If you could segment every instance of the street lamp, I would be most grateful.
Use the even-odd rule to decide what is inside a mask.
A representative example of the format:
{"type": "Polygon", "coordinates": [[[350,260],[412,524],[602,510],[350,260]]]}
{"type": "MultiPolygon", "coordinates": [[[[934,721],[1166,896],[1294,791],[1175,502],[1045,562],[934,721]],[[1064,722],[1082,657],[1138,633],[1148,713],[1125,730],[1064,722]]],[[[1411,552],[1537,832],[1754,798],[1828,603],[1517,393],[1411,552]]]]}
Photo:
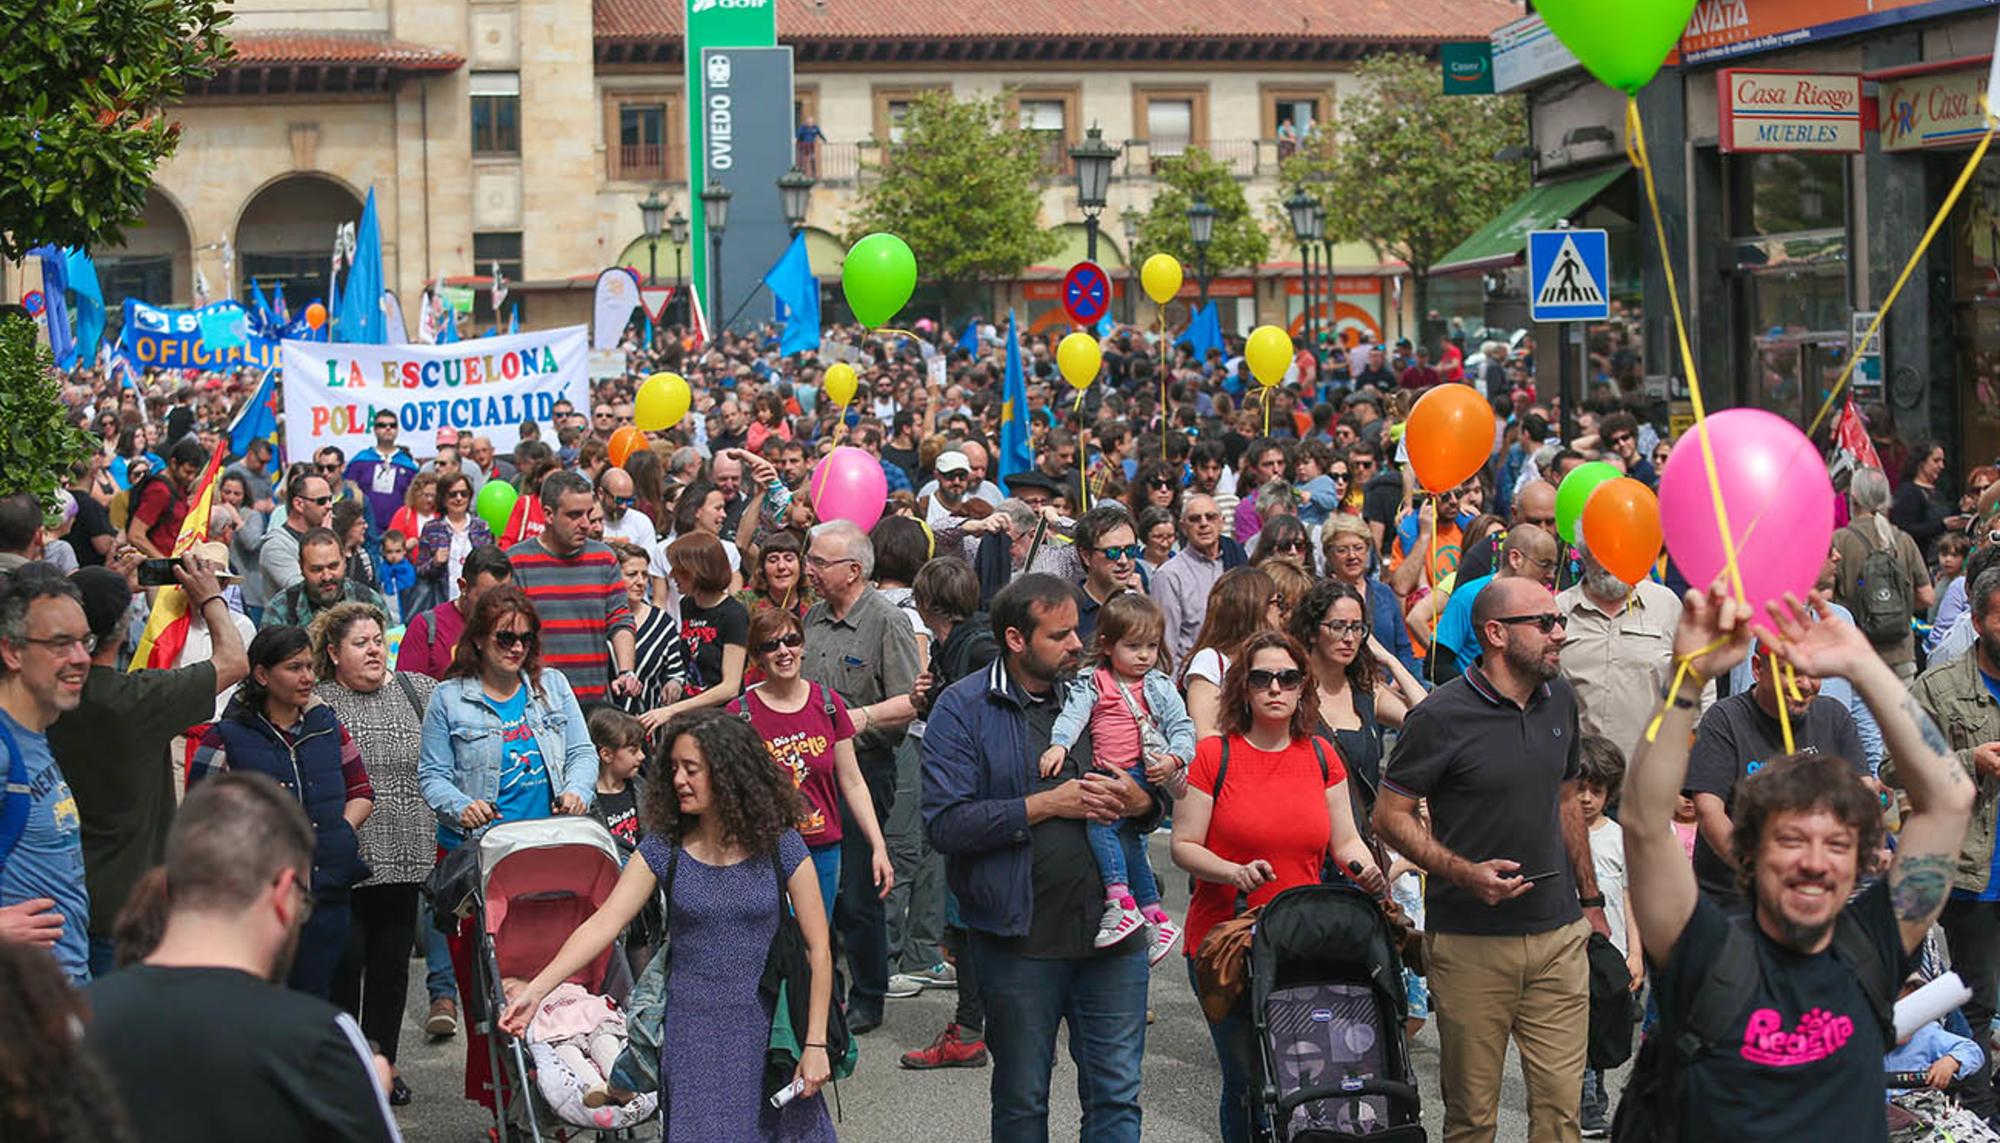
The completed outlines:
{"type": "Polygon", "coordinates": [[[658,188],[654,187],[638,205],[642,215],[643,232],[649,243],[649,263],[648,286],[656,285],[657,271],[657,240],[661,232],[667,204],[659,198],[658,188]]]}
{"type": "Polygon", "coordinates": [[[1202,198],[1198,198],[1187,208],[1186,215],[1189,225],[1191,241],[1196,251],[1200,303],[1205,307],[1209,300],[1209,280],[1207,262],[1207,251],[1212,240],[1216,214],[1216,210],[1202,198]]]}
{"type": "MultiPolygon", "coordinates": [[[[681,297],[685,289],[685,282],[683,261],[684,249],[688,241],[691,222],[677,207],[674,212],[666,221],[667,233],[674,248],[675,258],[676,297],[681,297]]],[[[681,315],[684,325],[686,314],[684,302],[681,315]]]]}
{"type": "MultiPolygon", "coordinates": [[[[723,314],[723,279],[721,253],[732,191],[720,181],[710,177],[700,195],[704,215],[705,227],[711,246],[709,259],[711,294],[709,305],[711,314],[723,314]]],[[[722,331],[720,327],[712,326],[713,335],[719,336],[722,331]]]]}
{"type": "Polygon", "coordinates": [[[1302,259],[1303,324],[1305,343],[1309,346],[1314,344],[1313,333],[1312,216],[1316,201],[1299,186],[1284,202],[1290,226],[1302,259]]]}
{"type": "Polygon", "coordinates": [[[1112,166],[1119,152],[1103,140],[1101,129],[1095,124],[1087,130],[1084,142],[1068,150],[1074,167],[1078,191],[1078,204],[1085,217],[1087,241],[1087,259],[1094,263],[1097,259],[1098,217],[1105,206],[1112,166]]]}
{"type": "Polygon", "coordinates": [[[787,221],[790,233],[795,236],[803,229],[809,211],[811,195],[816,182],[815,178],[803,172],[795,165],[777,180],[783,213],[787,221]]]}
{"type": "MultiPolygon", "coordinates": [[[[1335,300],[1333,248],[1334,244],[1326,235],[1326,211],[1323,203],[1316,201],[1313,209],[1312,230],[1311,238],[1320,246],[1321,255],[1320,264],[1325,284],[1321,294],[1325,314],[1321,326],[1320,334],[1323,339],[1334,332],[1334,304],[1335,300]]],[[[1315,346],[1315,360],[1319,360],[1319,348],[1315,346]]]]}
{"type": "Polygon", "coordinates": [[[1121,230],[1125,245],[1125,256],[1128,272],[1126,315],[1127,325],[1135,320],[1135,296],[1139,287],[1139,267],[1133,259],[1143,217],[1142,213],[1134,206],[1129,206],[1120,214],[1121,230]]]}

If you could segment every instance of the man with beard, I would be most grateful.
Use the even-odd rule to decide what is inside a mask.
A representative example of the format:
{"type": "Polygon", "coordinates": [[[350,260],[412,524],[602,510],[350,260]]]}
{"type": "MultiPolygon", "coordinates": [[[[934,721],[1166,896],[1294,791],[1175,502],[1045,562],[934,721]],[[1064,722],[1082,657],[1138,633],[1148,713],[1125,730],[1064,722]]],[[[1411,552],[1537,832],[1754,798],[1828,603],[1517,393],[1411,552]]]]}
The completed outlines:
{"type": "Polygon", "coordinates": [[[364,602],[387,612],[387,606],[381,594],[373,588],[346,575],[346,562],[339,539],[331,529],[315,528],[304,535],[298,544],[299,564],[303,579],[277,594],[266,607],[260,626],[267,628],[284,625],[307,627],[317,615],[344,601],[364,602]]]}
{"type": "Polygon", "coordinates": [[[323,1000],[282,987],[309,910],[314,831],[297,801],[264,775],[232,772],[211,778],[191,790],[167,839],[165,878],[172,891],[161,940],[141,961],[92,986],[87,1042],[105,1065],[141,1140],[391,1141],[399,1139],[371,1052],[356,1021],[323,1000]]]}
{"type": "MultiPolygon", "coordinates": [[[[1524,527],[1511,530],[1503,543],[1496,570],[1486,576],[1469,580],[1462,577],[1448,596],[1432,630],[1431,651],[1426,673],[1432,681],[1444,681],[1479,657],[1480,646],[1473,620],[1477,601],[1488,585],[1503,580],[1525,578],[1552,592],[1557,568],[1557,544],[1554,534],[1534,527],[1524,527]]],[[[1440,595],[1433,592],[1410,611],[1411,626],[1418,627],[1424,616],[1434,614],[1440,595]]]]}
{"type": "Polygon", "coordinates": [[[1864,749],[1854,718],[1842,704],[1821,694],[1819,677],[1797,672],[1781,682],[1768,650],[1751,643],[1752,689],[1715,702],[1700,719],[1686,765],[1687,773],[1682,788],[1695,802],[1698,828],[1692,866],[1702,895],[1727,911],[1740,912],[1745,904],[1739,882],[1732,822],[1736,793],[1741,783],[1772,761],[1787,755],[1779,704],[1789,718],[1794,755],[1827,754],[1844,760],[1865,777],[1864,749]]]}
{"type": "Polygon", "coordinates": [[[1767,617],[1783,659],[1802,676],[1846,678],[1878,719],[1908,798],[1895,854],[1876,883],[1853,895],[1884,843],[1882,804],[1846,758],[1811,753],[1772,759],[1735,791],[1730,870],[1749,894],[1749,915],[1733,919],[1697,885],[1670,821],[1687,777],[1689,735],[1701,682],[1725,672],[1749,650],[1744,612],[1718,583],[1706,594],[1687,594],[1673,653],[1691,670],[1661,702],[1659,728],[1627,769],[1621,818],[1633,915],[1654,979],[1664,1027],[1680,1032],[1719,979],[1747,979],[1725,1010],[1709,1013],[1671,1105],[1653,1102],[1650,1130],[1676,1125],[1678,1138],[1747,1141],[1828,1139],[1884,1141],[1889,1137],[1882,1094],[1883,1054],[1893,1043],[1882,1019],[1946,898],[1976,794],[1963,763],[1951,757],[1945,738],[1860,631],[1816,605],[1812,623],[1793,606],[1772,604],[1767,617]]]}
{"type": "Polygon", "coordinates": [[[1385,770],[1372,821],[1378,836],[1429,874],[1425,904],[1429,984],[1437,1002],[1447,1140],[1492,1139],[1508,1039],[1517,1043],[1528,1093],[1531,1139],[1576,1141],[1588,1026],[1587,938],[1592,930],[1608,934],[1577,790],[1580,732],[1575,694],[1558,670],[1566,633],[1545,587],[1526,577],[1494,580],[1477,598],[1473,618],[1483,652],[1480,660],[1411,710],[1385,770]],[[1420,799],[1429,799],[1430,827],[1417,814],[1420,799]]]}
{"type": "MultiPolygon", "coordinates": [[[[1673,676],[1672,638],[1680,620],[1681,602],[1670,589],[1650,581],[1628,584],[1604,568],[1586,549],[1578,548],[1584,572],[1580,583],[1556,595],[1556,608],[1565,618],[1566,639],[1561,656],[1563,675],[1576,691],[1584,733],[1606,736],[1626,758],[1632,757],[1661,695],[1673,676]]],[[[1715,700],[1712,684],[1702,692],[1704,708],[1715,700]]]]}
{"type": "MultiPolygon", "coordinates": [[[[1980,786],[1991,789],[2000,776],[2000,568],[1988,568],[1978,575],[1968,589],[1968,615],[1978,638],[1971,653],[1925,671],[1912,686],[1915,699],[1945,731],[1948,745],[1980,786]]],[[[1996,799],[1985,797],[1975,807],[1974,827],[1965,833],[1951,895],[1940,918],[1951,949],[1953,966],[1973,992],[1965,1014],[1975,1029],[1986,1030],[2000,1005],[2000,879],[1994,867],[1996,799]]],[[[1996,1112],[1990,1054],[1981,1068],[1962,1077],[1959,1100],[1974,1113],[1990,1119],[1996,1112]]],[[[1900,785],[1897,766],[1889,760],[1881,773],[1886,784],[1900,785]]],[[[1988,1037],[1976,1036],[1985,1049],[1988,1037]]]]}
{"type": "MultiPolygon", "coordinates": [[[[596,490],[598,505],[603,511],[603,530],[606,537],[624,540],[650,552],[658,541],[657,530],[652,520],[636,507],[635,487],[630,475],[621,468],[608,467],[597,477],[596,490]]],[[[740,485],[741,463],[737,467],[737,477],[740,485]]]]}
{"type": "Polygon", "coordinates": [[[325,525],[334,498],[329,483],[314,472],[304,471],[288,481],[286,486],[287,510],[282,526],[267,531],[259,550],[259,571],[268,597],[273,597],[301,580],[300,544],[305,534],[325,525]]]}
{"type": "Polygon", "coordinates": [[[1030,761],[1046,751],[1061,703],[1058,687],[1075,669],[1081,651],[1074,586],[1055,576],[1028,573],[994,598],[991,616],[1002,654],[992,665],[947,687],[931,711],[923,740],[922,813],[929,841],[946,859],[987,1011],[986,1037],[994,1066],[989,1134],[994,1139],[1048,1138],[1048,1093],[1059,1024],[1069,1022],[1071,1054],[1080,1075],[1083,1135],[1110,1143],[1133,1143],[1141,1137],[1139,1095],[1145,1036],[1148,968],[1143,937],[1100,950],[1094,947],[1104,888],[1088,847],[1084,820],[1111,822],[1123,817],[1158,817],[1164,807],[1122,772],[1094,769],[1086,732],[1054,777],[1042,778],[1030,761]]]}
{"type": "Polygon", "coordinates": [[[34,562],[0,580],[0,741],[0,765],[7,768],[0,813],[0,938],[48,947],[62,971],[76,984],[89,983],[88,932],[90,917],[79,813],[73,794],[55,761],[45,733],[62,713],[79,705],[95,646],[77,587],[49,566],[34,562]]]}

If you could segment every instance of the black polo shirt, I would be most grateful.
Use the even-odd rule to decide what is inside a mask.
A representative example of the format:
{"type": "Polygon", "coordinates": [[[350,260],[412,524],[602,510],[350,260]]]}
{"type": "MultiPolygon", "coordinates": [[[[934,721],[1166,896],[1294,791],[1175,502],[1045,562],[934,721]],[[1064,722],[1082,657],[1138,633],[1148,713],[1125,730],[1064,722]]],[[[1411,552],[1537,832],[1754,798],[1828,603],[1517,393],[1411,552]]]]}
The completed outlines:
{"type": "Polygon", "coordinates": [[[1499,693],[1476,665],[1440,686],[1410,712],[1387,764],[1382,784],[1410,797],[1427,799],[1434,837],[1449,850],[1472,863],[1501,858],[1518,862],[1523,876],[1555,872],[1518,897],[1490,906],[1438,875],[1426,879],[1426,930],[1476,935],[1525,935],[1552,930],[1581,918],[1574,875],[1563,841],[1559,804],[1562,784],[1578,774],[1578,707],[1572,687],[1562,678],[1542,683],[1523,708],[1499,693]]]}

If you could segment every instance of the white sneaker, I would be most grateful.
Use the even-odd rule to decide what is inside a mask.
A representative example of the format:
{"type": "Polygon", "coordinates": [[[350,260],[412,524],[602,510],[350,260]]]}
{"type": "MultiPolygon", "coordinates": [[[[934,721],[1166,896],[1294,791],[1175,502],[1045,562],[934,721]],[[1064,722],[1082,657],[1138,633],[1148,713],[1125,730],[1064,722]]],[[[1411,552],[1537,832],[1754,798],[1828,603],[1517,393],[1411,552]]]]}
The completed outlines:
{"type": "Polygon", "coordinates": [[[1182,931],[1169,920],[1148,925],[1150,945],[1148,955],[1149,965],[1156,965],[1167,956],[1180,941],[1182,937],[1182,931]]]}
{"type": "Polygon", "coordinates": [[[953,989],[957,988],[956,970],[954,965],[941,961],[929,967],[904,974],[920,982],[925,989],[953,989]]]}
{"type": "Polygon", "coordinates": [[[1113,947],[1147,926],[1147,920],[1136,908],[1128,909],[1114,902],[1107,902],[1106,909],[1101,921],[1099,931],[1094,942],[1096,948],[1113,947]]]}
{"type": "Polygon", "coordinates": [[[899,999],[917,996],[924,990],[925,984],[921,979],[911,974],[896,973],[889,978],[885,993],[885,997],[899,999]]]}

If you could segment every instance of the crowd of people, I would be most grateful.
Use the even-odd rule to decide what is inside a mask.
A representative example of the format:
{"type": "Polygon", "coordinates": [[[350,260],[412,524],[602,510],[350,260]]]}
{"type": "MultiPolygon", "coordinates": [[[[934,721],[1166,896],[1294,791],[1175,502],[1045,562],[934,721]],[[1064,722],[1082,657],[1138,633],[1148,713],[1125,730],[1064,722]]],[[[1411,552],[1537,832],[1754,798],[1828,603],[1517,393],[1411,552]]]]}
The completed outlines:
{"type": "MultiPolygon", "coordinates": [[[[1942,446],[1917,447],[1898,471],[1854,470],[1817,591],[1754,613],[1662,560],[1649,580],[1626,583],[1556,531],[1556,487],[1593,459],[1652,484],[1676,446],[1651,402],[1605,385],[1568,415],[1534,391],[1532,345],[1452,346],[1447,377],[1407,343],[1298,355],[1286,383],[1260,402],[1234,342],[1199,359],[1121,331],[1106,338],[1103,382],[1064,400],[1048,343],[1025,344],[1026,410],[1004,405],[1005,346],[990,325],[963,344],[834,334],[863,381],[851,408],[830,405],[816,358],[780,359],[769,331],[627,346],[628,367],[503,451],[476,434],[409,440],[393,408],[374,411],[372,448],[279,460],[261,439],[228,458],[192,547],[182,528],[249,384],[243,375],[153,376],[135,390],[83,372],[65,382],[74,419],[103,442],[51,508],[26,494],[0,500],[0,731],[8,773],[0,834],[0,1134],[10,1139],[396,1139],[392,1107],[453,1093],[412,1090],[395,1067],[406,1025],[465,1043],[464,1098],[519,1114],[488,1040],[546,1043],[603,1115],[656,1091],[668,1139],[831,1139],[824,1095],[895,998],[955,989],[951,1021],[902,1068],[987,1068],[993,1139],[1045,1139],[1058,1030],[1068,1024],[1086,1139],[1139,1140],[1151,973],[1174,956],[1200,996],[1211,937],[1288,889],[1334,881],[1379,904],[1402,935],[1407,1031],[1436,1022],[1446,1140],[1492,1139],[1509,1043],[1520,1055],[1534,1140],[1605,1136],[1612,1108],[1700,1139],[1886,1138],[1885,1057],[1992,1117],[1991,1029],[2000,1001],[1994,790],[2000,766],[2000,480],[1982,467],[1951,493],[1942,446]],[[616,842],[624,873],[563,944],[492,981],[480,927],[434,890],[495,827],[588,816],[616,842]],[[1476,384],[1495,416],[1489,464],[1435,496],[1414,485],[1402,446],[1410,406],[1428,384],[1476,384]],[[811,466],[837,442],[877,458],[890,491],[879,521],[818,518],[811,466]],[[608,445],[654,369],[683,372],[696,398],[690,416],[614,467],[608,445]],[[1949,1026],[1897,1043],[1884,999],[1949,962],[1973,993],[1949,1026]],[[783,947],[796,966],[789,1103],[767,1098],[772,1000],[759,983],[783,947]],[[1598,1023],[1649,1033],[1631,1086],[1609,1092],[1598,1023]],[[603,1004],[574,982],[616,948],[639,982],[629,1007],[603,1004]],[[188,618],[180,645],[132,650],[175,588],[188,618]],[[504,529],[473,507],[492,481],[519,490],[504,529]],[[1025,415],[1032,459],[1010,468],[1000,419],[1025,415]],[[413,950],[423,958],[427,1009],[407,1013],[413,950]],[[1193,897],[1176,917],[1165,866],[1190,877],[1193,897]],[[1734,1007],[1713,1001],[1723,977],[1743,982],[1734,1007]]],[[[1208,1005],[1220,1138],[1263,1138],[1269,1123],[1244,1010],[1208,1005]]]]}

